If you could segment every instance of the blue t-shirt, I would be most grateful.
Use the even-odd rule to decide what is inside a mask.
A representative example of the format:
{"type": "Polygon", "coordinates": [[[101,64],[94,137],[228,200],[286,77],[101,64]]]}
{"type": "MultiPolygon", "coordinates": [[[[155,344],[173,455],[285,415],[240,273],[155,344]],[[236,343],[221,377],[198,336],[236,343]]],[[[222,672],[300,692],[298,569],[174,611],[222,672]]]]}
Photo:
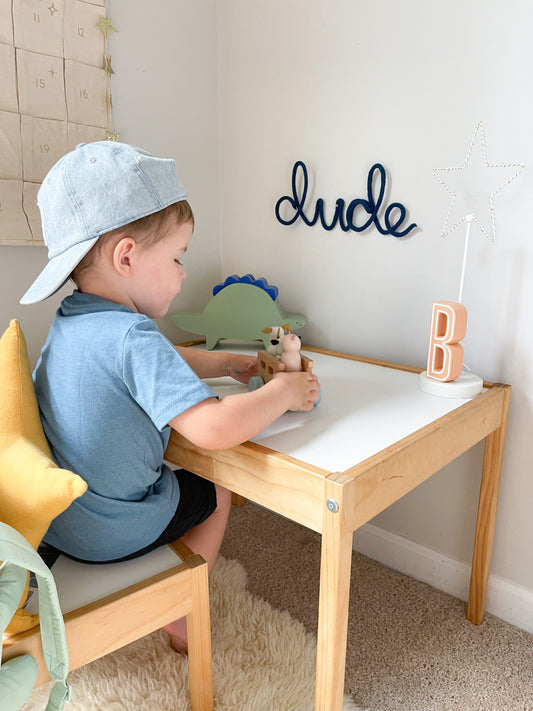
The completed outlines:
{"type": "Polygon", "coordinates": [[[179,487],[174,473],[162,462],[170,434],[169,422],[190,407],[216,394],[194,373],[171,343],[164,337],[150,318],[100,297],[76,291],[63,301],[57,313],[34,373],[34,383],[44,430],[55,462],[61,467],[78,473],[88,484],[88,490],[53,521],[44,541],[77,558],[98,561],[113,560],[133,553],[156,540],[174,516],[179,500],[179,487]]]}

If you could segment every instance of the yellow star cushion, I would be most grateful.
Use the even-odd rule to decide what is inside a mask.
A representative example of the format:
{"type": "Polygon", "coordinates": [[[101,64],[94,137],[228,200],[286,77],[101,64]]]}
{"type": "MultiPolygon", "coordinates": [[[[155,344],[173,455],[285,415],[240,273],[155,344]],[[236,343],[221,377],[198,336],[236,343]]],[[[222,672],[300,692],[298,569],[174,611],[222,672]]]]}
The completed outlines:
{"type": "MultiPolygon", "coordinates": [[[[52,460],[47,442],[42,427],[32,380],[25,339],[18,321],[13,319],[0,340],[0,520],[16,529],[37,549],[52,520],[67,508],[73,500],[83,494],[87,486],[81,477],[69,471],[58,468],[52,460]]],[[[27,613],[22,607],[27,595],[26,590],[20,604],[6,632],[13,635],[38,624],[38,616],[27,613]]]]}

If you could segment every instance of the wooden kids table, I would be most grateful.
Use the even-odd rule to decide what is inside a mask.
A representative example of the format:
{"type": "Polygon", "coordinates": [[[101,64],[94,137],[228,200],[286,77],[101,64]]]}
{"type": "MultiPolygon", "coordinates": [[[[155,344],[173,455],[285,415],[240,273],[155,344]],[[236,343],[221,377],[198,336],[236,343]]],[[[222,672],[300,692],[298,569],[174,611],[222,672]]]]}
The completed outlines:
{"type": "MultiPolygon", "coordinates": [[[[487,383],[480,394],[469,400],[432,396],[418,389],[418,369],[304,346],[303,351],[313,359],[322,390],[321,403],[310,412],[288,412],[252,440],[229,450],[211,451],[199,449],[173,430],[165,458],[315,531],[322,534],[315,711],[338,711],[342,710],[353,532],[482,439],[486,440],[467,612],[467,620],[480,625],[484,615],[511,387],[507,385],[487,383]]],[[[245,386],[227,378],[206,381],[222,396],[247,390],[245,386]]],[[[253,353],[259,349],[222,343],[217,349],[253,353]]]]}

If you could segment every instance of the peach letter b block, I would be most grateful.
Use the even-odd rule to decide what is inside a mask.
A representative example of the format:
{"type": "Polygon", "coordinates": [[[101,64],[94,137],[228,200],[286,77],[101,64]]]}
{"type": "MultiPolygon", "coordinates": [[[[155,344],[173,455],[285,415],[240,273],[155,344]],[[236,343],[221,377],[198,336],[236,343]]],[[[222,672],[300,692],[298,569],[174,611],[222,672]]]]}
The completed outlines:
{"type": "Polygon", "coordinates": [[[463,348],[459,343],[464,337],[466,332],[467,312],[464,306],[457,302],[442,301],[433,303],[427,366],[427,376],[434,379],[445,382],[454,380],[461,374],[463,362],[463,348]]]}

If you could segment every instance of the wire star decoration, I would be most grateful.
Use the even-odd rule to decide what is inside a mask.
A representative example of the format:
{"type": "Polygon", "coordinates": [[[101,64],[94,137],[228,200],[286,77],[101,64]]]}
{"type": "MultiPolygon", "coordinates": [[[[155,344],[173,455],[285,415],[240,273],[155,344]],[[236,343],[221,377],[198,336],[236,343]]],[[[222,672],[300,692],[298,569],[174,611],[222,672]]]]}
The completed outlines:
{"type": "Polygon", "coordinates": [[[441,236],[446,237],[461,224],[467,220],[475,222],[486,237],[493,242],[496,238],[496,228],[494,212],[494,197],[526,168],[523,163],[488,164],[483,121],[479,121],[475,130],[462,166],[456,167],[432,169],[434,176],[446,189],[451,194],[452,198],[441,236]]]}

